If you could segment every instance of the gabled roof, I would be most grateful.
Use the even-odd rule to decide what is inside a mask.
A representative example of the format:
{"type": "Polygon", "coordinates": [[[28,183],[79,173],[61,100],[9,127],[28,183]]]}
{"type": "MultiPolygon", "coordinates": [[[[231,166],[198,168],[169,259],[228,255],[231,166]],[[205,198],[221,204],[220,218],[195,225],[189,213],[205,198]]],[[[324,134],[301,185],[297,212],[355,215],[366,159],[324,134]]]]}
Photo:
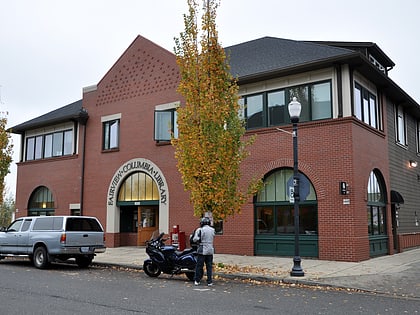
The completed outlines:
{"type": "Polygon", "coordinates": [[[352,50],[302,41],[298,41],[271,37],[264,37],[262,38],[246,42],[225,48],[226,53],[231,68],[231,72],[234,77],[238,78],[239,83],[263,76],[291,70],[304,65],[308,66],[318,64],[323,61],[330,61],[339,58],[346,58],[357,54],[352,50]]]}
{"type": "Polygon", "coordinates": [[[31,129],[59,123],[71,120],[78,120],[84,122],[87,118],[87,112],[83,109],[82,104],[82,99],[72,103],[30,120],[10,128],[10,131],[17,134],[22,133],[27,130],[31,129]]]}

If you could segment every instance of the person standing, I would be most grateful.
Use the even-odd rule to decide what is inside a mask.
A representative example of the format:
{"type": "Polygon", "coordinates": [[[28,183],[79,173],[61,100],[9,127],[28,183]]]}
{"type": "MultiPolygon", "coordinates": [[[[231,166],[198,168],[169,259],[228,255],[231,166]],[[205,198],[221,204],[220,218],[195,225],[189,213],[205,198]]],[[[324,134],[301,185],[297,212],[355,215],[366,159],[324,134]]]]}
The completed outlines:
{"type": "Polygon", "coordinates": [[[207,217],[203,217],[200,221],[200,228],[197,229],[194,235],[193,240],[195,242],[199,242],[197,262],[194,279],[194,284],[199,286],[204,273],[203,269],[205,263],[206,266],[207,278],[207,286],[213,286],[212,275],[214,247],[213,244],[215,233],[215,229],[210,226],[211,220],[207,217]]]}

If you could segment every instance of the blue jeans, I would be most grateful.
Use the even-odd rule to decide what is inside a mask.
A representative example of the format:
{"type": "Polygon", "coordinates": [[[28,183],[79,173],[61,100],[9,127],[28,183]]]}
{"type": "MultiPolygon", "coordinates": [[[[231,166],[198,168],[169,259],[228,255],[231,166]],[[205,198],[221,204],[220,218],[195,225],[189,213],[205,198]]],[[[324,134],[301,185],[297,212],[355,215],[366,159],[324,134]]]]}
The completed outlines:
{"type": "Polygon", "coordinates": [[[199,254],[197,258],[197,263],[196,267],[194,280],[199,283],[203,277],[203,271],[204,263],[206,264],[207,278],[207,284],[212,283],[212,273],[213,255],[201,255],[199,254]]]}

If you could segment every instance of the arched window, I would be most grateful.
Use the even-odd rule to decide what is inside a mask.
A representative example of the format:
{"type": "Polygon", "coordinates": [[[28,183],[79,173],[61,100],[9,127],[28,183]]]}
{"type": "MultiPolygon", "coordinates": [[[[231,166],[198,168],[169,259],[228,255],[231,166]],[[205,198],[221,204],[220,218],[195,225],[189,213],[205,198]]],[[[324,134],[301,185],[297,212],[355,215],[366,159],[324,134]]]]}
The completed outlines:
{"type": "MultiPolygon", "coordinates": [[[[255,204],[256,214],[256,235],[266,234],[273,235],[294,234],[294,207],[290,200],[290,191],[293,186],[293,169],[281,169],[269,175],[264,181],[264,187],[257,195],[255,204]]],[[[318,234],[318,229],[317,200],[315,190],[307,177],[299,172],[300,184],[300,197],[301,197],[299,210],[300,220],[300,233],[305,234],[318,234]]]]}
{"type": "Polygon", "coordinates": [[[45,186],[40,186],[33,192],[29,200],[28,213],[29,216],[54,215],[55,208],[54,201],[51,191],[45,186]]]}
{"type": "Polygon", "coordinates": [[[147,200],[154,200],[158,201],[160,197],[159,194],[158,188],[155,182],[148,174],[141,172],[136,172],[129,176],[124,182],[119,190],[118,199],[119,202],[125,202],[147,200]]]}
{"type": "MultiPolygon", "coordinates": [[[[257,201],[260,202],[274,201],[285,202],[285,201],[289,202],[290,190],[293,186],[293,169],[282,169],[282,170],[274,172],[265,179],[263,188],[258,194],[257,201]]],[[[300,195],[301,201],[310,200],[314,201],[316,198],[315,190],[307,177],[299,172],[300,195]]]]}
{"type": "Polygon", "coordinates": [[[372,171],[369,177],[367,189],[367,201],[368,231],[369,235],[383,235],[387,234],[386,227],[385,219],[386,203],[386,198],[384,186],[382,178],[379,172],[372,171]]]}

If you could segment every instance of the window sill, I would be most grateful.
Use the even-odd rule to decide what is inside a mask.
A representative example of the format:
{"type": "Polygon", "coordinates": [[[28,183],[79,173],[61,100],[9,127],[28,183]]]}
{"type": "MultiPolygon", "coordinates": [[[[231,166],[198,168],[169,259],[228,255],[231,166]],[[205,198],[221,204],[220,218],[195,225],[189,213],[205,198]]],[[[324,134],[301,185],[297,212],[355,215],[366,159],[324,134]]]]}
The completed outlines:
{"type": "Polygon", "coordinates": [[[22,161],[16,164],[26,163],[24,164],[33,164],[40,163],[57,161],[62,160],[70,159],[74,159],[78,157],[78,154],[74,154],[70,155],[67,155],[51,157],[41,159],[29,160],[22,161]]]}
{"type": "Polygon", "coordinates": [[[157,146],[162,146],[171,145],[171,141],[159,140],[161,141],[156,141],[155,144],[157,146]]]}
{"type": "Polygon", "coordinates": [[[118,152],[120,151],[119,148],[115,148],[111,149],[102,149],[102,151],[100,152],[105,153],[118,152]]]}
{"type": "Polygon", "coordinates": [[[395,142],[396,145],[401,148],[405,150],[408,150],[408,145],[403,144],[399,142],[395,142]]]}

